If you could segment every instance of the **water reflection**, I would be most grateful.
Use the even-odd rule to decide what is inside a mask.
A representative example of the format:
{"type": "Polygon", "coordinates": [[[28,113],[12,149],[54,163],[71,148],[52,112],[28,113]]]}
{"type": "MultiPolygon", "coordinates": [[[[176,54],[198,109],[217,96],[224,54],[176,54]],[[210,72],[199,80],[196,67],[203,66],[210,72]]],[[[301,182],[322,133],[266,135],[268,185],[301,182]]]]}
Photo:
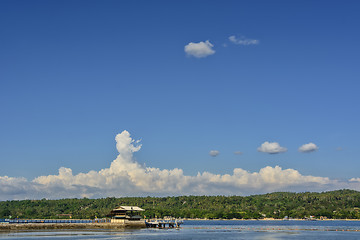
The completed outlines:
{"type": "Polygon", "coordinates": [[[307,240],[324,239],[360,239],[360,221],[317,221],[313,222],[301,221],[186,221],[181,229],[134,229],[112,230],[76,230],[63,231],[57,230],[48,231],[4,232],[0,233],[0,239],[4,240],[7,239],[11,240],[18,239],[27,240],[40,239],[47,240],[72,239],[79,240],[102,239],[153,240],[165,240],[202,239],[206,240],[219,239],[229,240],[238,239],[270,240],[285,239],[303,239],[307,240]]]}

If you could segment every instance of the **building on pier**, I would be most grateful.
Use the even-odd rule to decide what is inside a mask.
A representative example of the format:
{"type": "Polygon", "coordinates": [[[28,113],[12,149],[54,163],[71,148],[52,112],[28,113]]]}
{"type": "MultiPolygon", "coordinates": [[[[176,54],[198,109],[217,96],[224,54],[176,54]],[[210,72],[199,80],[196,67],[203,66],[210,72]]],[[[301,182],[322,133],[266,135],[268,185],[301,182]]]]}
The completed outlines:
{"type": "Polygon", "coordinates": [[[140,215],[140,211],[141,212],[145,210],[141,208],[136,206],[120,206],[120,207],[113,209],[110,213],[111,219],[111,223],[125,223],[131,221],[131,222],[138,221],[144,221],[140,215]]]}

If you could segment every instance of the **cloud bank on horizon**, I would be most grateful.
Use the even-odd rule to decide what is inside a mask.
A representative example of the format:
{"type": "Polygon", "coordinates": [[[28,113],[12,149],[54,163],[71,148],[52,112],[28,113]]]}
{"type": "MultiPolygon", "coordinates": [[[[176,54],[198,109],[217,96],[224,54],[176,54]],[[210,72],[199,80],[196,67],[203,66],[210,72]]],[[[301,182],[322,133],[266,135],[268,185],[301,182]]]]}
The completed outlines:
{"type": "Polygon", "coordinates": [[[140,141],[133,140],[126,130],[116,136],[116,147],[119,153],[116,159],[111,162],[110,167],[97,171],[92,170],[86,173],[73,174],[70,168],[61,167],[57,175],[40,176],[30,181],[24,178],[0,176],[0,200],[17,199],[33,199],[48,198],[52,199],[81,197],[136,196],[199,195],[245,195],[281,191],[322,191],[346,188],[360,190],[360,178],[354,178],[344,181],[315,176],[306,176],[293,169],[283,169],[279,166],[267,166],[256,172],[249,172],[240,168],[233,169],[233,173],[224,175],[207,172],[198,173],[195,177],[184,175],[183,170],[177,168],[169,170],[143,166],[134,160],[133,154],[141,149],[140,141]]]}

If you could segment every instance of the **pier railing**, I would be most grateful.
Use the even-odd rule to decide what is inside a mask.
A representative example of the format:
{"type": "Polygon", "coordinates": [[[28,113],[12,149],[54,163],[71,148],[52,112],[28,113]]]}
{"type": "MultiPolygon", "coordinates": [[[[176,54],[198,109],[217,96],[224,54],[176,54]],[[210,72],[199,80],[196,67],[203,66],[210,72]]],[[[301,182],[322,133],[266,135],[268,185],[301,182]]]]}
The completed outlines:
{"type": "Polygon", "coordinates": [[[180,226],[183,222],[183,220],[182,219],[172,218],[156,219],[158,218],[154,219],[147,219],[145,222],[147,227],[158,228],[166,228],[167,226],[170,228],[176,228],[180,227],[180,226]]]}

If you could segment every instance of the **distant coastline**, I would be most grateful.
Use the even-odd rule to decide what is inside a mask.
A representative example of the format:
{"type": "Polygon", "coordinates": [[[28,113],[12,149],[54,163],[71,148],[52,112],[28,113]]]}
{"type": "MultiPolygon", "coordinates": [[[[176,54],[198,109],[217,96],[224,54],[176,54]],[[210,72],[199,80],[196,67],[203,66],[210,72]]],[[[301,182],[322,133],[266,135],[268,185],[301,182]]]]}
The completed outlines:
{"type": "MultiPolygon", "coordinates": [[[[185,218],[182,220],[187,221],[310,221],[306,219],[291,219],[287,220],[281,219],[268,218],[258,219],[199,219],[185,218]]],[[[315,219],[311,221],[360,221],[360,219],[320,219],[315,219]]]]}
{"type": "Polygon", "coordinates": [[[0,220],[5,219],[105,219],[109,216],[110,211],[120,205],[137,206],[144,209],[141,215],[144,219],[155,218],[162,218],[167,216],[171,216],[177,218],[201,220],[210,219],[248,220],[252,219],[261,220],[301,220],[305,219],[310,220],[353,220],[360,219],[360,192],[352,190],[339,190],[319,193],[315,192],[296,193],[290,192],[279,192],[259,195],[247,196],[183,196],[161,197],[126,197],[118,198],[112,197],[97,199],[90,199],[84,198],[80,199],[38,200],[24,200],[0,201],[0,220]]]}

